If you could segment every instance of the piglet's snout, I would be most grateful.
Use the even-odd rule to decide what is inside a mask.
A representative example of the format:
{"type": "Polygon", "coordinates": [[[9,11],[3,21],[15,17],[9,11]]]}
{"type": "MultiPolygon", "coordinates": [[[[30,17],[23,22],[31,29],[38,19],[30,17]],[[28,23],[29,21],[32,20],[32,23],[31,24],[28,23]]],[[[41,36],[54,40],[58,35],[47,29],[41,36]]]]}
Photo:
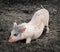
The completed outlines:
{"type": "Polygon", "coordinates": [[[9,38],[9,42],[15,42],[15,38],[10,36],[9,38]]]}

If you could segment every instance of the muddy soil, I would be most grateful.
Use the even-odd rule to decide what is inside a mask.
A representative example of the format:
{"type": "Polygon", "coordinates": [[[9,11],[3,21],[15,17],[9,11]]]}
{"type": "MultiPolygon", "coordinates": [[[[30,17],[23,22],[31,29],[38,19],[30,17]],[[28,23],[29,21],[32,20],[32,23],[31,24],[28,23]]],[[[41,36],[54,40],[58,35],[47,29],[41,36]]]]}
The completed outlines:
{"type": "Polygon", "coordinates": [[[50,32],[46,34],[44,31],[44,33],[41,37],[37,39],[32,41],[30,44],[26,44],[25,41],[26,40],[16,42],[14,43],[10,43],[9,44],[8,39],[10,35],[10,31],[12,30],[13,22],[15,22],[15,21],[19,24],[23,23],[24,22],[29,22],[31,19],[34,13],[35,12],[39,9],[41,9],[41,4],[31,5],[33,4],[29,5],[31,4],[25,5],[21,4],[17,4],[9,6],[8,5],[0,4],[0,52],[60,52],[60,7],[56,5],[51,4],[47,3],[49,4],[43,4],[44,7],[48,10],[50,14],[50,18],[49,22],[50,32]]]}

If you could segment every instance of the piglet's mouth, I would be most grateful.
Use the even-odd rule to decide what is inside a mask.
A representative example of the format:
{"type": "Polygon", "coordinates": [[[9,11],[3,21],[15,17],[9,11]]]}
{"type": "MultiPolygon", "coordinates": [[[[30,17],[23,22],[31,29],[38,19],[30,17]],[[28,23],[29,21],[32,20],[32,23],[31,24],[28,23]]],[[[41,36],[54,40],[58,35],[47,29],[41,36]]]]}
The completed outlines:
{"type": "Polygon", "coordinates": [[[15,38],[13,37],[9,37],[9,40],[8,40],[10,43],[15,42],[15,38]]]}

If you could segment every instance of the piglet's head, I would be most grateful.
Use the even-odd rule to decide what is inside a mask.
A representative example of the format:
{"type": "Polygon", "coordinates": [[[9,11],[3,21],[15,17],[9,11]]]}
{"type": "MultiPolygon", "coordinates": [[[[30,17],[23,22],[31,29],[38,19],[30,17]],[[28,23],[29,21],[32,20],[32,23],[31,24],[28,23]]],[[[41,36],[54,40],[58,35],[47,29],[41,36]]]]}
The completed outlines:
{"type": "Polygon", "coordinates": [[[9,38],[9,42],[16,42],[17,41],[25,38],[24,35],[24,34],[26,31],[26,26],[25,28],[26,23],[23,23],[19,25],[17,25],[16,21],[13,25],[13,30],[12,28],[11,34],[9,38]]]}

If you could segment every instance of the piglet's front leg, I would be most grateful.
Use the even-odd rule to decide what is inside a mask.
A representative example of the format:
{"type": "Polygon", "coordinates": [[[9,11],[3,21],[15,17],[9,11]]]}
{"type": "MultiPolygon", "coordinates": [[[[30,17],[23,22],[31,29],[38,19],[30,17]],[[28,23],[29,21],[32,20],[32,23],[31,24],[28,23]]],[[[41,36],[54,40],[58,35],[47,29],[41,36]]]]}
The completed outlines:
{"type": "Polygon", "coordinates": [[[26,44],[29,44],[31,42],[31,38],[29,36],[26,40],[26,44]]]}

